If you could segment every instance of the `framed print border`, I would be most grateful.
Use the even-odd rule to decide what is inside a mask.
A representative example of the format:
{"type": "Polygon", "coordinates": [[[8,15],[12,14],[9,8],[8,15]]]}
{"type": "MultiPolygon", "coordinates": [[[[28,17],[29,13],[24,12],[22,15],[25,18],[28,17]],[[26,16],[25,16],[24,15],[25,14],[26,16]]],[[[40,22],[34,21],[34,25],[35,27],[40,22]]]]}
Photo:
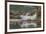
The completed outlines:
{"type": "Polygon", "coordinates": [[[39,30],[31,31],[25,31],[13,32],[8,32],[11,33],[19,33],[30,32],[37,32],[44,31],[44,3],[42,2],[32,2],[20,1],[5,1],[5,33],[7,33],[7,2],[14,2],[23,3],[27,3],[31,4],[29,3],[38,4],[42,4],[43,6],[43,30],[39,30]]]}

